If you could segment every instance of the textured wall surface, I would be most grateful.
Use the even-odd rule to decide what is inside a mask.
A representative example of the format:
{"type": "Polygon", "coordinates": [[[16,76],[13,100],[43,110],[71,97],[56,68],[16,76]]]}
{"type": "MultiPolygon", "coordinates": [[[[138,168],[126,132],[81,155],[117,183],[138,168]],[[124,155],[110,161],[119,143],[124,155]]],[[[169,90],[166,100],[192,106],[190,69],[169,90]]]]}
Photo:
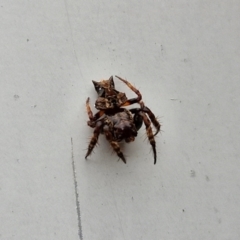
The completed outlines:
{"type": "MultiPolygon", "coordinates": [[[[169,240],[231,240],[240,239],[240,129],[239,125],[240,111],[240,1],[162,0],[139,1],[81,0],[50,1],[2,0],[0,6],[1,31],[0,46],[0,89],[1,93],[0,142],[0,239],[7,240],[67,240],[130,240],[134,239],[169,240]],[[86,162],[84,158],[88,143],[93,131],[86,123],[88,119],[84,103],[89,96],[93,110],[96,96],[91,80],[107,79],[112,75],[118,75],[131,81],[142,93],[144,102],[159,118],[162,124],[162,132],[156,137],[158,158],[157,165],[153,165],[153,155],[143,126],[137,138],[132,144],[125,144],[121,147],[127,158],[127,164],[119,161],[104,137],[100,137],[98,146],[86,162]]],[[[127,94],[130,98],[135,96],[124,84],[115,78],[116,88],[127,94]]]]}

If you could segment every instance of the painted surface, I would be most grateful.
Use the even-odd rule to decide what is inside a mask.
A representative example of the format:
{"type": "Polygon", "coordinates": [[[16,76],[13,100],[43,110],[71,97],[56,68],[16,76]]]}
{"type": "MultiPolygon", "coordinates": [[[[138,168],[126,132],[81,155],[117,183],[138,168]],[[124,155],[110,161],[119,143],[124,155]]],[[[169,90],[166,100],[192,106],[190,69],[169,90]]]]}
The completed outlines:
{"type": "MultiPolygon", "coordinates": [[[[240,164],[239,135],[240,101],[240,32],[239,15],[240,3],[236,1],[156,1],[109,1],[85,1],[81,0],[49,1],[3,0],[0,5],[1,30],[0,47],[1,96],[0,139],[0,239],[17,240],[47,239],[115,240],[148,239],[183,240],[190,239],[223,240],[240,238],[240,164]],[[129,80],[141,91],[145,104],[158,116],[163,129],[157,138],[157,164],[153,165],[153,156],[143,126],[135,141],[121,146],[127,158],[127,165],[120,161],[102,135],[99,140],[99,145],[86,162],[84,158],[93,129],[87,126],[86,100],[89,96],[92,108],[97,97],[91,80],[107,79],[112,75],[118,75],[129,80]]],[[[116,87],[130,98],[135,96],[124,84],[115,78],[116,87]]]]}

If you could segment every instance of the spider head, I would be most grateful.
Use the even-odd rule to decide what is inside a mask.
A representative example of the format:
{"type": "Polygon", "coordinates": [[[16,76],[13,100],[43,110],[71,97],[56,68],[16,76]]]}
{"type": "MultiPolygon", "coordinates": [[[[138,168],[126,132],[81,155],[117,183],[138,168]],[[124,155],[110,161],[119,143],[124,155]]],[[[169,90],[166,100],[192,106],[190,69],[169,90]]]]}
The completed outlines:
{"type": "Polygon", "coordinates": [[[126,97],[125,93],[120,92],[115,89],[114,81],[113,80],[113,76],[112,76],[107,80],[103,80],[99,82],[93,80],[94,87],[96,91],[98,94],[98,98],[95,103],[95,107],[99,110],[113,109],[118,107],[122,105],[123,103],[127,101],[127,97],[126,97]]]}
{"type": "Polygon", "coordinates": [[[99,82],[92,80],[94,86],[96,91],[97,92],[99,97],[106,97],[106,95],[114,91],[116,91],[115,88],[114,82],[113,80],[113,76],[112,76],[107,80],[102,80],[99,82]]]}

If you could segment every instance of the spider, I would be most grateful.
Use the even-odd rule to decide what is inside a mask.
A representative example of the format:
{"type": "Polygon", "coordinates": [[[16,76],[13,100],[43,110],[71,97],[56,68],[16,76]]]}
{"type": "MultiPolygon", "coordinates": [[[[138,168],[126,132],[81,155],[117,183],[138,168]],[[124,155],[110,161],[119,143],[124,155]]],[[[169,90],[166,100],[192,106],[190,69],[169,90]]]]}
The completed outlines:
{"type": "Polygon", "coordinates": [[[141,127],[143,122],[144,122],[148,139],[152,147],[154,156],[154,164],[156,164],[157,157],[156,148],[156,143],[154,138],[160,130],[161,125],[160,124],[150,109],[143,104],[141,93],[128,81],[117,76],[116,77],[127,85],[137,96],[136,98],[128,99],[125,94],[116,90],[114,85],[113,76],[112,76],[107,80],[103,80],[99,82],[93,81],[95,89],[98,94],[98,98],[95,103],[95,106],[98,111],[94,116],[90,106],[90,98],[87,98],[86,105],[88,116],[89,117],[88,126],[94,128],[94,132],[89,144],[85,158],[87,158],[92,152],[96,144],[97,144],[100,133],[104,134],[106,138],[118,156],[126,164],[126,159],[120,148],[119,143],[123,140],[128,143],[134,141],[138,131],[141,127]],[[125,107],[135,103],[140,104],[139,108],[126,109],[125,107]],[[151,122],[157,131],[153,134],[151,122]]]}

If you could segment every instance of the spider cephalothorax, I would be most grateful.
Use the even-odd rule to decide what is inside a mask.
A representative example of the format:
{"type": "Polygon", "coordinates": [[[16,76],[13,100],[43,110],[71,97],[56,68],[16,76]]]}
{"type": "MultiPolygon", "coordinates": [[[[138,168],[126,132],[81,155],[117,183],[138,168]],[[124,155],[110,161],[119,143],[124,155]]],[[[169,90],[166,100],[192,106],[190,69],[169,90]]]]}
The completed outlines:
{"type": "Polygon", "coordinates": [[[104,134],[114,150],[121,159],[126,163],[126,159],[121,150],[119,144],[122,140],[129,142],[133,141],[137,135],[137,131],[141,128],[143,121],[145,125],[148,138],[153,150],[154,156],[154,165],[156,162],[157,157],[156,150],[156,145],[154,137],[160,130],[161,125],[149,108],[145,106],[143,102],[141,101],[142,97],[141,93],[127,81],[117,76],[115,76],[123,82],[133,91],[137,94],[137,98],[127,99],[125,94],[118,91],[115,88],[113,77],[110,77],[109,80],[103,80],[99,82],[93,81],[95,89],[98,94],[98,99],[96,100],[95,107],[99,110],[94,116],[91,110],[88,97],[86,105],[89,118],[88,125],[94,129],[94,132],[88,147],[88,150],[85,157],[86,158],[90,155],[97,142],[100,133],[104,134]],[[128,106],[137,102],[140,106],[139,108],[127,109],[123,108],[124,106],[128,106]],[[155,135],[152,133],[151,122],[156,129],[155,135]]]}
{"type": "Polygon", "coordinates": [[[120,107],[122,103],[126,102],[127,100],[125,93],[120,92],[115,89],[115,85],[113,80],[113,76],[112,76],[107,80],[103,80],[99,82],[97,82],[93,80],[93,82],[95,89],[98,94],[98,98],[95,103],[95,105],[96,109],[100,110],[113,109],[120,107]]]}

